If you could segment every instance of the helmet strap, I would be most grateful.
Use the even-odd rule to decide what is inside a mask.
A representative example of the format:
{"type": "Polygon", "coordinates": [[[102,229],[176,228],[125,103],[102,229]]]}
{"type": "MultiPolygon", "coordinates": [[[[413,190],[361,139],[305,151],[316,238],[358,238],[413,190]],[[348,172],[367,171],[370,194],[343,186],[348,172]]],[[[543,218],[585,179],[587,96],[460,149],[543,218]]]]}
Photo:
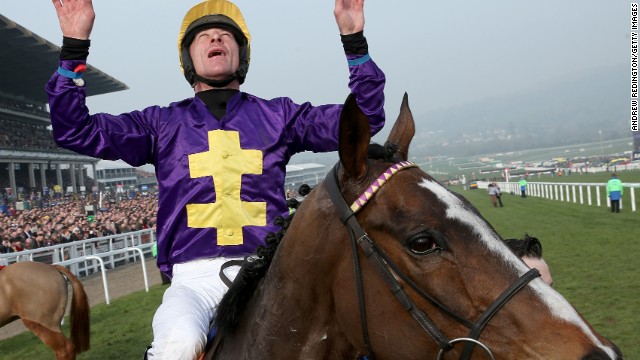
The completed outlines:
{"type": "MultiPolygon", "coordinates": [[[[237,77],[236,73],[227,78],[223,80],[214,80],[205,78],[199,75],[194,73],[194,80],[196,80],[205,84],[211,87],[218,88],[222,88],[228,85],[237,78],[237,77]]],[[[193,84],[195,85],[195,81],[193,84]]]]}

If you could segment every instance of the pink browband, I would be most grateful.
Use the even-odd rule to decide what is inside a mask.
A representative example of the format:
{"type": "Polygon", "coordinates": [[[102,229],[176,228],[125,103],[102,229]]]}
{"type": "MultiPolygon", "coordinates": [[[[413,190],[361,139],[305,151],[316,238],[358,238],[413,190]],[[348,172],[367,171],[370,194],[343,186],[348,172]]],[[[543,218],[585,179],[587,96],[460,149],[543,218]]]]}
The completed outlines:
{"type": "Polygon", "coordinates": [[[394,175],[401,170],[412,167],[418,167],[415,163],[407,161],[402,161],[391,166],[378,177],[369,187],[363,194],[358,197],[350,207],[353,212],[356,213],[363,207],[383,185],[394,175]]]}

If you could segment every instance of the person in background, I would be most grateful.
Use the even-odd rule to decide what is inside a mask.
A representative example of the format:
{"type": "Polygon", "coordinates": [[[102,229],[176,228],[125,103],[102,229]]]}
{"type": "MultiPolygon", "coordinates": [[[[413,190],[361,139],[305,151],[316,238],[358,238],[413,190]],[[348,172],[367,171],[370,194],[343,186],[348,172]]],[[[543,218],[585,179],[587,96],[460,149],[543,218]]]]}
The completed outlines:
{"type": "Polygon", "coordinates": [[[543,257],[542,245],[538,239],[525,233],[523,239],[518,239],[512,238],[504,240],[508,247],[519,257],[524,261],[527,266],[538,269],[541,275],[542,280],[548,285],[553,286],[553,279],[552,279],[549,267],[543,257]]]}
{"type": "Polygon", "coordinates": [[[10,241],[8,236],[2,239],[2,243],[0,246],[0,253],[11,253],[15,251],[13,247],[12,246],[11,241],[10,241]]]}
{"type": "Polygon", "coordinates": [[[11,241],[11,247],[13,250],[13,252],[20,252],[24,250],[24,245],[21,239],[19,238],[13,238],[11,241]]]}
{"type": "Polygon", "coordinates": [[[620,213],[620,201],[624,191],[622,183],[618,178],[616,173],[612,173],[610,179],[607,184],[607,196],[609,197],[611,205],[611,212],[620,213]]]}
{"type": "MultiPolygon", "coordinates": [[[[171,283],[171,279],[164,273],[161,271],[160,270],[161,282],[162,280],[162,285],[167,285],[171,283]]],[[[157,242],[154,242],[152,246],[152,256],[155,258],[157,258],[157,242]]]]}
{"type": "Polygon", "coordinates": [[[497,183],[494,182],[494,186],[496,189],[496,196],[498,203],[501,208],[504,207],[503,203],[501,199],[501,194],[502,196],[501,190],[497,183]]]}
{"type": "Polygon", "coordinates": [[[527,181],[524,177],[523,175],[518,182],[521,192],[521,197],[525,198],[526,197],[527,181]]]}
{"type": "Polygon", "coordinates": [[[490,198],[490,201],[494,208],[498,207],[497,206],[497,201],[498,193],[497,186],[493,183],[489,183],[488,186],[488,194],[490,198]]]}
{"type": "MultiPolygon", "coordinates": [[[[286,166],[292,155],[303,151],[328,152],[338,150],[339,121],[342,104],[312,105],[308,103],[298,104],[286,97],[266,100],[240,90],[249,69],[251,36],[241,12],[233,3],[223,0],[209,0],[196,5],[185,15],[178,37],[178,56],[186,79],[194,91],[194,96],[165,106],[151,106],[142,110],[116,115],[104,113],[90,114],[85,101],[87,89],[93,85],[81,79],[86,66],[95,14],[91,0],[53,1],[63,35],[59,66],[47,85],[53,138],[59,146],[92,157],[111,160],[120,159],[133,166],[154,164],[158,181],[157,262],[161,271],[172,279],[153,320],[154,339],[146,354],[149,359],[196,359],[204,349],[211,321],[221,298],[228,289],[219,274],[223,264],[255,253],[257,247],[265,244],[266,235],[279,229],[274,220],[288,213],[284,185],[286,166]]],[[[371,58],[364,34],[364,0],[335,0],[334,14],[349,70],[349,88],[361,110],[369,118],[372,136],[384,126],[384,74],[371,58]]],[[[236,266],[224,275],[232,280],[239,270],[236,266]]],[[[272,34],[275,42],[287,34],[272,34]]],[[[122,61],[131,61],[126,53],[122,61]]]]}

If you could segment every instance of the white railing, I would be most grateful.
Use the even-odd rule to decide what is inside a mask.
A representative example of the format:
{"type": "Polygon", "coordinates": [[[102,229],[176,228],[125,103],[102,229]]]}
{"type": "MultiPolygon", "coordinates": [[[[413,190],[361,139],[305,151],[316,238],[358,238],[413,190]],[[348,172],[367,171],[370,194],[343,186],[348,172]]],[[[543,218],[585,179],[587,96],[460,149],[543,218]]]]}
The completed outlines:
{"type": "Polygon", "coordinates": [[[14,253],[0,254],[0,265],[7,265],[22,261],[35,261],[66,266],[78,277],[82,277],[100,271],[105,292],[106,303],[110,304],[110,298],[107,278],[106,274],[107,270],[126,264],[134,262],[140,262],[146,291],[148,292],[149,288],[145,256],[151,256],[151,249],[155,243],[155,232],[151,229],[84,240],[14,253]]]}
{"type": "MultiPolygon", "coordinates": [[[[577,203],[590,206],[601,206],[604,204],[610,208],[610,200],[607,194],[606,187],[607,183],[562,183],[540,182],[527,182],[526,196],[531,196],[545,198],[551,200],[577,203]]],[[[623,183],[624,191],[620,205],[621,210],[624,203],[630,203],[632,213],[637,211],[638,204],[636,202],[635,188],[640,188],[640,183],[623,183]]],[[[520,187],[517,182],[495,182],[500,188],[502,193],[512,193],[517,195],[521,194],[520,187]]],[[[478,188],[483,189],[487,189],[489,182],[483,181],[478,181],[478,188]]]]}
{"type": "MultiPolygon", "coordinates": [[[[129,248],[125,248],[104,253],[100,256],[90,255],[54,263],[56,265],[68,266],[83,262],[96,261],[100,264],[99,267],[101,272],[106,304],[110,304],[110,297],[107,277],[104,262],[101,256],[118,254],[120,253],[135,252],[139,253],[141,259],[144,259],[143,247],[150,247],[154,244],[145,244],[138,247],[129,248]]],[[[142,268],[143,279],[145,286],[145,291],[149,293],[149,286],[146,265],[145,261],[140,261],[142,268]]]]}

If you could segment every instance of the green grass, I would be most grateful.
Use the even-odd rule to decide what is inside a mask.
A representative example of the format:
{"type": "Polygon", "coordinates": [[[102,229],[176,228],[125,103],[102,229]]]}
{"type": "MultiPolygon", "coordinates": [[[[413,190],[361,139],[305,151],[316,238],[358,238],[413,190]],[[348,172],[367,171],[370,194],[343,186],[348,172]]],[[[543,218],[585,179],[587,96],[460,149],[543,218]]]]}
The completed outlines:
{"type": "MultiPolygon", "coordinates": [[[[524,231],[539,238],[544,246],[544,256],[550,267],[557,290],[565,296],[598,331],[612,340],[622,349],[626,359],[640,359],[640,343],[637,338],[640,327],[640,316],[638,309],[640,294],[640,272],[637,267],[640,247],[637,231],[640,220],[640,212],[630,213],[628,206],[619,214],[611,214],[606,207],[587,206],[532,197],[523,198],[506,194],[502,197],[506,208],[492,208],[486,190],[469,190],[453,187],[471,201],[503,237],[521,237],[524,231]]],[[[141,359],[144,351],[151,340],[151,319],[166,286],[159,285],[151,288],[149,293],[142,291],[114,300],[111,305],[98,305],[92,309],[92,346],[90,351],[79,356],[79,360],[141,359]]],[[[25,333],[0,342],[0,359],[53,359],[51,352],[30,333],[25,333]]],[[[620,174],[624,182],[640,182],[640,171],[637,180],[632,180],[632,174],[620,174]]],[[[583,177],[573,175],[562,180],[567,181],[586,182],[583,177]]],[[[594,182],[603,182],[607,177],[598,180],[593,175],[594,182]]]]}

